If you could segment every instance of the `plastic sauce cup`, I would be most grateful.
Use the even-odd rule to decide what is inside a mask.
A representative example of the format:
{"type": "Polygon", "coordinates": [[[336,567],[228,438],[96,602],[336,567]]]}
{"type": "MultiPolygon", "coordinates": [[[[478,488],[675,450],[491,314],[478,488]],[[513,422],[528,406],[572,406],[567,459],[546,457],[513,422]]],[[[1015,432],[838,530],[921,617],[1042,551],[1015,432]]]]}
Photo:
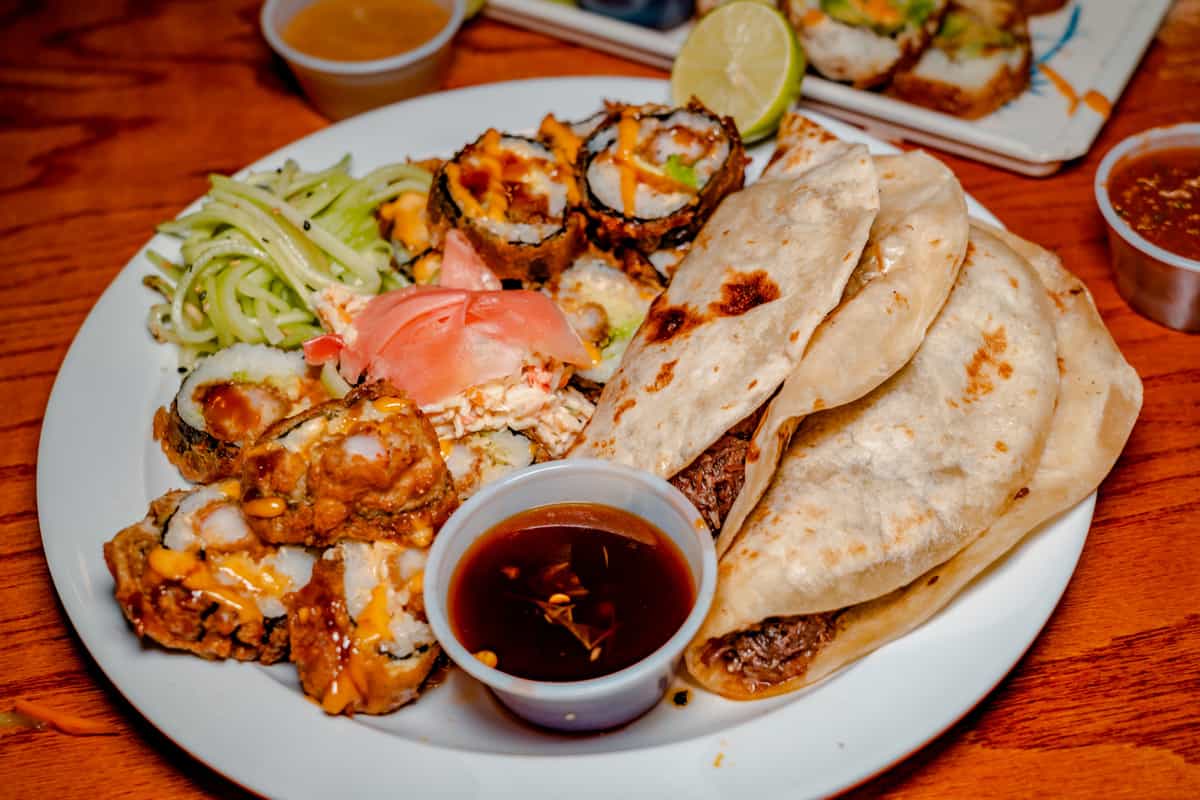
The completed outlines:
{"type": "Polygon", "coordinates": [[[628,722],[656,706],[667,690],[685,645],[695,636],[711,605],[716,587],[717,567],[713,538],[697,510],[674,486],[652,474],[616,463],[589,459],[571,459],[546,463],[519,470],[485,487],[452,514],[435,539],[425,571],[424,596],[427,617],[445,652],[461,669],[490,688],[505,706],[521,717],[543,727],[569,731],[603,730],[628,722]],[[537,681],[514,676],[482,663],[456,639],[448,617],[448,592],[458,563],[473,543],[496,525],[521,512],[543,505],[578,502],[603,504],[623,509],[652,523],[673,541],[684,557],[696,586],[696,603],[677,632],[657,650],[631,666],[597,678],[567,682],[537,681]]]}
{"type": "Polygon", "coordinates": [[[268,0],[261,9],[260,20],[263,34],[271,48],[286,61],[311,103],[323,115],[336,120],[429,91],[437,87],[449,62],[451,40],[463,22],[467,0],[434,0],[451,13],[448,22],[432,39],[417,48],[387,58],[365,61],[338,61],[314,57],[298,50],[284,41],[281,32],[298,11],[311,4],[313,0],[268,0]]]}
{"type": "Polygon", "coordinates": [[[1094,184],[1095,199],[1107,226],[1114,274],[1118,291],[1133,308],[1144,316],[1174,329],[1189,332],[1200,332],[1200,261],[1187,258],[1153,244],[1133,230],[1114,210],[1108,191],[1109,177],[1123,162],[1157,150],[1200,147],[1200,123],[1186,123],[1166,127],[1154,128],[1123,140],[1107,153],[1096,173],[1094,184]]]}

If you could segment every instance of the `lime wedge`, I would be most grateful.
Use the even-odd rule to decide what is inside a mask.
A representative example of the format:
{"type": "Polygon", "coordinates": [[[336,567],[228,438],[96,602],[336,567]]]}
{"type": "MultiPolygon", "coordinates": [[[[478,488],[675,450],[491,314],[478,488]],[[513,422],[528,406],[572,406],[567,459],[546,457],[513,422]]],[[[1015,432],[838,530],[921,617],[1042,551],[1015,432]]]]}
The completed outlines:
{"type": "Polygon", "coordinates": [[[684,43],[674,62],[671,79],[672,96],[676,105],[684,105],[693,95],[715,112],[733,117],[745,141],[761,139],[775,131],[781,117],[798,95],[805,67],[805,57],[786,18],[774,8],[753,0],[737,0],[720,6],[697,23],[684,43]]]}

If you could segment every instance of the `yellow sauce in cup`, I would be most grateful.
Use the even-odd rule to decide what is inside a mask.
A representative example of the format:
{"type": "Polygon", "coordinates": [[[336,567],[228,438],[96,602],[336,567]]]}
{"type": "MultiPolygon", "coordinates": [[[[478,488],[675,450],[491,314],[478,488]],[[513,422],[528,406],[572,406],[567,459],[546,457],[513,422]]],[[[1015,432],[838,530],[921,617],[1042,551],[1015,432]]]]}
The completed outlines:
{"type": "Polygon", "coordinates": [[[283,39],[294,48],[314,57],[337,61],[365,61],[391,57],[414,49],[434,38],[450,19],[450,12],[432,0],[317,0],[296,14],[282,30],[283,39]]]}

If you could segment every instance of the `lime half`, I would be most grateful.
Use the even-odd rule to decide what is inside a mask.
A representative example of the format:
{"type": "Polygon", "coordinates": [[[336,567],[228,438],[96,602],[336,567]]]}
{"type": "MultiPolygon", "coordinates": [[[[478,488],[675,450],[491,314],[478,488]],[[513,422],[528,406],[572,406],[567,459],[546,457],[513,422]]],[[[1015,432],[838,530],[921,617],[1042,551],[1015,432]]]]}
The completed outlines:
{"type": "Polygon", "coordinates": [[[774,8],[752,0],[738,0],[719,7],[696,24],[677,56],[672,70],[671,87],[674,102],[681,106],[694,96],[715,112],[733,117],[744,140],[751,141],[765,137],[774,131],[784,113],[798,95],[805,67],[805,57],[786,18],[774,8]]]}

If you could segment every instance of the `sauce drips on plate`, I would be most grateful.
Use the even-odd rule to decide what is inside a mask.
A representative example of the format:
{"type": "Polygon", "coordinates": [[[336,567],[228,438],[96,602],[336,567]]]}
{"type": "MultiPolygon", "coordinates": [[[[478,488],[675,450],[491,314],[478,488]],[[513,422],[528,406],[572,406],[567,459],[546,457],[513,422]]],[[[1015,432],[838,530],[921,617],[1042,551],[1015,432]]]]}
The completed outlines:
{"type": "Polygon", "coordinates": [[[695,583],[683,554],[667,535],[647,521],[623,510],[599,504],[572,503],[543,506],[516,515],[489,530],[465,552],[449,584],[449,618],[457,639],[482,660],[513,676],[544,681],[582,681],[612,673],[638,662],[666,643],[685,621],[696,600],[695,583]]]}
{"type": "Polygon", "coordinates": [[[1130,159],[1118,165],[1109,179],[1107,188],[1114,210],[1141,236],[1157,246],[1187,258],[1200,261],[1200,147],[1182,147],[1159,150],[1130,159]]]}
{"type": "Polygon", "coordinates": [[[415,49],[436,36],[449,21],[450,12],[432,0],[317,0],[301,10],[287,23],[282,32],[283,39],[291,46],[313,57],[337,61],[365,61],[391,57],[415,49]]]}

